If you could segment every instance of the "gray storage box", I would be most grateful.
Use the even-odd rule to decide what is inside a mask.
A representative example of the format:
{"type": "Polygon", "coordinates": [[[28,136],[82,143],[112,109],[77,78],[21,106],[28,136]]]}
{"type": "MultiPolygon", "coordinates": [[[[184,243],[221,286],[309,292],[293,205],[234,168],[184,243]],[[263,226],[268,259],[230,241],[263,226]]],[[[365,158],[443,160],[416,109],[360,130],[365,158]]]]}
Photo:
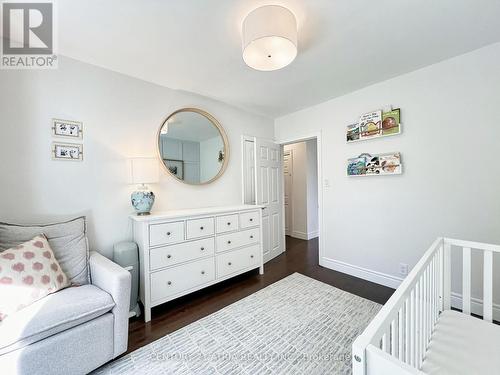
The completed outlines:
{"type": "Polygon", "coordinates": [[[121,242],[114,245],[113,257],[113,261],[121,266],[130,272],[132,277],[130,308],[130,317],[135,316],[140,316],[141,311],[138,303],[139,283],[139,264],[138,247],[136,243],[128,241],[129,242],[121,242]]]}

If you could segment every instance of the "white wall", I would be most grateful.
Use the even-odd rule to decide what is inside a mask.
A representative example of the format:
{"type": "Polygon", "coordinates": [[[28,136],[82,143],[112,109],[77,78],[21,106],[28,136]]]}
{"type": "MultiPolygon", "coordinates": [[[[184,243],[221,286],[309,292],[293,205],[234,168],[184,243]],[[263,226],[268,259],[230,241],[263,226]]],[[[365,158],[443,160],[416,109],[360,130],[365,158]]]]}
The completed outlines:
{"type": "Polygon", "coordinates": [[[291,213],[291,236],[303,239],[309,239],[317,237],[318,231],[318,212],[317,207],[318,203],[317,188],[317,151],[315,139],[301,142],[284,145],[284,151],[291,151],[293,160],[292,164],[291,213]]]}
{"type": "MultiPolygon", "coordinates": [[[[327,267],[339,267],[346,263],[355,267],[344,268],[350,272],[388,284],[397,285],[400,262],[413,266],[437,236],[446,236],[500,244],[500,164],[498,160],[500,149],[500,67],[500,44],[496,44],[369,87],[277,119],[275,123],[275,135],[278,140],[299,138],[305,134],[320,130],[322,134],[322,160],[324,180],[329,180],[330,188],[323,188],[323,233],[324,257],[320,262],[327,267]],[[382,107],[388,103],[401,108],[403,135],[349,144],[345,143],[345,127],[357,120],[360,114],[382,107]],[[405,172],[399,176],[379,176],[359,178],[346,176],[346,159],[364,152],[377,153],[401,151],[405,172]]],[[[500,288],[495,288],[496,302],[500,301],[500,288]]],[[[500,285],[500,272],[497,272],[496,286],[500,285]]],[[[480,287],[476,285],[476,294],[480,287]]]]}
{"type": "Polygon", "coordinates": [[[88,216],[91,247],[110,256],[113,243],[130,238],[131,228],[127,216],[133,211],[129,196],[134,187],[126,184],[125,161],[127,157],[156,155],[156,133],[163,120],[173,111],[182,107],[199,107],[214,115],[226,130],[230,143],[231,153],[227,170],[219,180],[207,186],[189,186],[172,178],[162,171],[160,184],[151,186],[157,195],[156,210],[242,203],[241,172],[241,137],[242,133],[268,138],[273,136],[273,122],[269,119],[250,114],[222,103],[196,95],[169,89],[67,58],[61,57],[58,70],[49,71],[0,71],[0,221],[28,223],[53,220],[83,214],[88,216]],[[52,161],[50,153],[52,138],[50,134],[50,122],[52,117],[84,121],[84,162],[52,161]]]}

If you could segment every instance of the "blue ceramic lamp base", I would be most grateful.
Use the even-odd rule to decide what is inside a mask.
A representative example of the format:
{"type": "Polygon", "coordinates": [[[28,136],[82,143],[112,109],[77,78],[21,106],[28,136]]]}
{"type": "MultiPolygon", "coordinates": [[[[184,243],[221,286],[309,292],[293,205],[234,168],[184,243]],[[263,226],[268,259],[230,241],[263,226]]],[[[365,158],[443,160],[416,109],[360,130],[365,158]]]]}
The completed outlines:
{"type": "Polygon", "coordinates": [[[139,189],[131,194],[131,201],[132,205],[136,211],[137,215],[149,215],[155,200],[155,196],[153,192],[149,190],[146,185],[142,185],[139,189]]]}

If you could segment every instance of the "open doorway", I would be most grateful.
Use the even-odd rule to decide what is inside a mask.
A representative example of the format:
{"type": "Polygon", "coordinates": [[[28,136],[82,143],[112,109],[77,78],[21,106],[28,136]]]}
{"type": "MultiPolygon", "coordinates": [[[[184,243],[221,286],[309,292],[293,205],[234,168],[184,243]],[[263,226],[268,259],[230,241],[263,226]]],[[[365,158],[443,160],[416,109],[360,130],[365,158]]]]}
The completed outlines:
{"type": "MultiPolygon", "coordinates": [[[[321,132],[310,134],[301,138],[275,141],[262,139],[252,136],[242,136],[242,175],[243,185],[242,198],[244,204],[257,204],[263,207],[263,243],[264,263],[287,250],[288,240],[299,241],[305,241],[318,251],[319,265],[323,265],[323,227],[322,192],[321,132]],[[293,194],[294,175],[296,180],[303,175],[308,184],[304,187],[306,199],[294,204],[293,194]],[[304,155],[298,150],[295,156],[291,155],[297,144],[305,150],[304,155]],[[285,198],[285,180],[289,180],[287,189],[285,198]],[[288,171],[288,176],[283,172],[286,167],[288,171]],[[285,201],[290,207],[285,208],[285,201]],[[285,155],[285,150],[290,152],[285,155]]],[[[298,195],[299,187],[295,187],[297,197],[298,195]]]]}
{"type": "Polygon", "coordinates": [[[284,202],[285,230],[286,236],[308,241],[318,238],[319,234],[318,174],[317,139],[315,138],[288,144],[283,145],[283,159],[284,202]]]}

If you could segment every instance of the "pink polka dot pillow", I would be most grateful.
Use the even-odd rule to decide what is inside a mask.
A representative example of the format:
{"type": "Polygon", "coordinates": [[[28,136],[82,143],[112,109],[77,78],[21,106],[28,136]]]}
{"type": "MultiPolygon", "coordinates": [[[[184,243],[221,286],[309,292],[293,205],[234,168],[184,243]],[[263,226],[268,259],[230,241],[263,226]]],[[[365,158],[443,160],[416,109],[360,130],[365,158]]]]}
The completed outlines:
{"type": "Polygon", "coordinates": [[[51,248],[45,235],[41,234],[29,241],[4,251],[0,253],[0,323],[7,316],[50,294],[62,289],[66,287],[70,284],[66,275],[62,270],[51,248]]]}

